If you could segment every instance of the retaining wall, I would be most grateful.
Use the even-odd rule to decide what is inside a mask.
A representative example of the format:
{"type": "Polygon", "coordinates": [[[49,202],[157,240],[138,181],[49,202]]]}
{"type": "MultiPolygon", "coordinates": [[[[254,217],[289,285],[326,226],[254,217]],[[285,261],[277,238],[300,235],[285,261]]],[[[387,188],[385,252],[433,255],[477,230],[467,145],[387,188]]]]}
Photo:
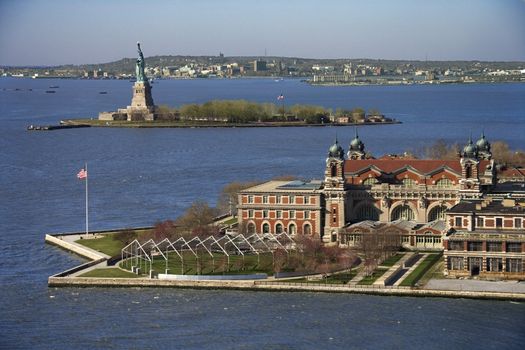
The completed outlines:
{"type": "Polygon", "coordinates": [[[78,244],[74,244],[60,239],[52,235],[46,234],[45,239],[46,242],[60,247],[69,251],[71,251],[79,255],[87,258],[92,260],[107,259],[111,258],[108,255],[98,252],[92,250],[84,247],[78,244]]]}

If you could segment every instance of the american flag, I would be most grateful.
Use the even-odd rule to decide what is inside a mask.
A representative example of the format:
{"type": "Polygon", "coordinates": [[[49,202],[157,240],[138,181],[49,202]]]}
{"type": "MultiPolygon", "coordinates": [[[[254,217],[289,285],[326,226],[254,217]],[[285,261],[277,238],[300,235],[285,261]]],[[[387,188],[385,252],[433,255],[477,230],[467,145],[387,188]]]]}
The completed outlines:
{"type": "Polygon", "coordinates": [[[87,178],[88,175],[86,170],[83,168],[78,172],[77,177],[79,179],[83,179],[87,178]]]}
{"type": "Polygon", "coordinates": [[[281,94],[277,97],[277,100],[284,100],[284,96],[285,95],[281,94]]]}

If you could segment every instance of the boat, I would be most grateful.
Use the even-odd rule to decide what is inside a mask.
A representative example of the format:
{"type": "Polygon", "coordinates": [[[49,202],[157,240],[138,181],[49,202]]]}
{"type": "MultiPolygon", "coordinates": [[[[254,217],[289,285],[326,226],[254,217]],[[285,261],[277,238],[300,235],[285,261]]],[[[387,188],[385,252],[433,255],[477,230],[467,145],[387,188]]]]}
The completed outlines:
{"type": "Polygon", "coordinates": [[[99,94],[107,94],[107,92],[105,91],[100,91],[99,94]]]}
{"type": "Polygon", "coordinates": [[[49,93],[56,93],[56,91],[52,90],[47,90],[44,92],[49,93]]]}
{"type": "Polygon", "coordinates": [[[60,87],[59,86],[53,85],[48,87],[51,89],[55,89],[60,87]]]}

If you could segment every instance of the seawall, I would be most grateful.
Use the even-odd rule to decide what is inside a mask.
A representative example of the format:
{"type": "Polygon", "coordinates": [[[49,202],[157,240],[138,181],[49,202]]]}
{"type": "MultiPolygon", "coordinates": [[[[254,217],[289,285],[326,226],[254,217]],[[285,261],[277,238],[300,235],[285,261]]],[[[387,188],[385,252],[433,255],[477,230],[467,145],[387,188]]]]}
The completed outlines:
{"type": "Polygon", "coordinates": [[[330,285],[309,285],[302,283],[282,283],[254,281],[210,281],[161,280],[155,279],[133,278],[93,278],[71,277],[59,277],[51,276],[48,281],[49,287],[155,287],[181,288],[200,289],[216,289],[262,291],[297,292],[317,292],[340,293],[368,294],[373,295],[426,297],[466,298],[475,299],[508,300],[525,301],[525,294],[520,293],[486,292],[437,290],[402,288],[380,288],[352,287],[345,285],[338,286],[330,285]]]}

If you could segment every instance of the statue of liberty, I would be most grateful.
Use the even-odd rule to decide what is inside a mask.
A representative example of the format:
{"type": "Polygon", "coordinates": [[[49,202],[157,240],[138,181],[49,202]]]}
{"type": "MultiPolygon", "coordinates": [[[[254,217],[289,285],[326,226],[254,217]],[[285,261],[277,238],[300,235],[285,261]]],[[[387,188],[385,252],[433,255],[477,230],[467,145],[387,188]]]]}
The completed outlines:
{"type": "Polygon", "coordinates": [[[136,61],[136,76],[137,82],[147,82],[147,78],[145,72],[145,62],[143,54],[140,47],[140,42],[137,42],[138,52],[139,56],[136,61]]]}

